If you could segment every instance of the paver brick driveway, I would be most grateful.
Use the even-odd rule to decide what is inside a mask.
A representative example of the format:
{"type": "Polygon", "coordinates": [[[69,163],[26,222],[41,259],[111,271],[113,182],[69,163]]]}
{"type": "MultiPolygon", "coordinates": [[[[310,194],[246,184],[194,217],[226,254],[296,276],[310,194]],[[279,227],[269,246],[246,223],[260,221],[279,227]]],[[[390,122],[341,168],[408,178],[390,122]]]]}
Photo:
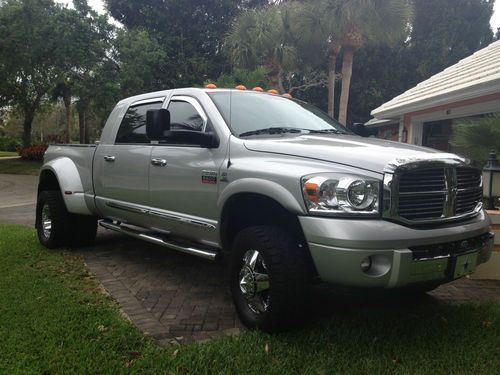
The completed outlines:
{"type": "MultiPolygon", "coordinates": [[[[238,333],[242,326],[236,316],[227,286],[227,274],[225,264],[221,262],[213,262],[168,250],[100,228],[95,246],[80,249],[89,268],[137,327],[161,343],[185,342],[238,333]]],[[[0,175],[0,222],[12,222],[33,225],[36,188],[36,177],[0,175]]],[[[500,300],[500,282],[462,279],[441,287],[421,299],[404,301],[411,304],[446,302],[450,303],[477,302],[485,300],[500,300]]],[[[334,318],[339,309],[375,308],[379,305],[393,304],[396,309],[402,304],[401,300],[392,298],[382,299],[373,296],[369,299],[341,294],[327,286],[320,285],[313,288],[310,302],[313,318],[334,318]]]]}

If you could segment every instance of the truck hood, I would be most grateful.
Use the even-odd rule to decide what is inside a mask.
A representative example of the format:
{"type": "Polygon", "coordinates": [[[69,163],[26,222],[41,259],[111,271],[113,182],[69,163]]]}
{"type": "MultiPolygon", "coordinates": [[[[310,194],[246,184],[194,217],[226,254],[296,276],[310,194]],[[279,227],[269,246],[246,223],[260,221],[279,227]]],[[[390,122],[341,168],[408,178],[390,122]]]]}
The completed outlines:
{"type": "Polygon", "coordinates": [[[276,137],[263,139],[262,138],[246,139],[244,143],[247,149],[253,151],[287,155],[326,161],[346,165],[379,173],[383,173],[385,167],[400,160],[415,159],[458,159],[458,156],[423,147],[373,138],[363,138],[358,136],[344,135],[312,135],[290,136],[285,135],[281,138],[276,137]]]}

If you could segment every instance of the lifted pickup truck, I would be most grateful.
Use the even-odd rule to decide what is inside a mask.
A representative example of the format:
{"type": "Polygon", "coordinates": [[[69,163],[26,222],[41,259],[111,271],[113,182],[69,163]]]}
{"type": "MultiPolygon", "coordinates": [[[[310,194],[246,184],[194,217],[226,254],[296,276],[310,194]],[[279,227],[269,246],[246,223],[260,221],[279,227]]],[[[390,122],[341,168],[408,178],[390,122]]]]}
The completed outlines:
{"type": "Polygon", "coordinates": [[[409,288],[425,291],[468,274],[491,257],[493,237],[489,230],[490,221],[482,207],[482,173],[459,156],[416,146],[356,136],[312,105],[282,96],[250,91],[187,88],[150,93],[123,100],[116,105],[105,125],[100,142],[95,145],[53,145],[47,150],[39,181],[36,225],[40,242],[48,247],[93,243],[98,225],[175,250],[212,260],[225,255],[229,260],[230,287],[239,316],[246,325],[268,331],[292,328],[304,313],[308,286],[314,280],[355,288],[409,288]]]}

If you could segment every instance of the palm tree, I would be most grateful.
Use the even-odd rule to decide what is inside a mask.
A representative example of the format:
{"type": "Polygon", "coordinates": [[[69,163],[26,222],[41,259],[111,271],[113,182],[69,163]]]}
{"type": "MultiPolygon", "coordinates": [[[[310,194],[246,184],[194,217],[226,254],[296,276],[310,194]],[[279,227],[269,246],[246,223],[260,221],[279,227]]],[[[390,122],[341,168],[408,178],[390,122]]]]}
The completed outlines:
{"type": "Polygon", "coordinates": [[[239,67],[252,69],[263,65],[267,70],[267,74],[271,87],[284,92],[282,77],[283,71],[294,65],[296,58],[296,50],[292,43],[291,16],[293,6],[281,5],[271,5],[263,8],[245,11],[237,18],[230,33],[226,39],[226,44],[230,51],[230,56],[233,64],[239,67]]]}
{"type": "Polygon", "coordinates": [[[396,42],[404,36],[409,27],[413,12],[413,8],[408,0],[324,0],[331,4],[329,14],[337,24],[339,42],[342,48],[343,55],[342,70],[342,88],[339,106],[339,122],[345,125],[347,121],[347,113],[354,54],[365,42],[384,43],[391,44],[396,42]]]}
{"type": "Polygon", "coordinates": [[[316,64],[324,62],[326,57],[328,64],[328,112],[331,117],[334,117],[335,101],[335,88],[337,76],[336,71],[337,57],[341,48],[339,37],[340,32],[338,23],[332,15],[333,6],[335,2],[322,0],[314,0],[303,4],[302,7],[297,7],[294,13],[294,21],[295,29],[294,33],[296,40],[297,48],[302,60],[306,60],[307,64],[314,67],[316,64]]]}
{"type": "Polygon", "coordinates": [[[69,79],[65,79],[58,83],[54,89],[52,95],[52,100],[57,100],[61,98],[64,104],[65,110],[65,126],[63,136],[65,143],[70,143],[71,137],[71,124],[72,110],[71,106],[72,102],[72,88],[69,79]]]}

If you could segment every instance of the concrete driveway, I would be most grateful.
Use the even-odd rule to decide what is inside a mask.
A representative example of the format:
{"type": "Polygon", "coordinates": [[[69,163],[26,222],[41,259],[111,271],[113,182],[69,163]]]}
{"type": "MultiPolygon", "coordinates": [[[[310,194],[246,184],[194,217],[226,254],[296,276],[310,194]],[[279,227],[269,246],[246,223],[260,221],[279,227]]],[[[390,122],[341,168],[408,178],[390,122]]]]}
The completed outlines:
{"type": "Polygon", "coordinates": [[[34,226],[35,222],[35,211],[37,190],[38,176],[4,174],[0,174],[0,223],[11,223],[31,225],[34,226]]]}

